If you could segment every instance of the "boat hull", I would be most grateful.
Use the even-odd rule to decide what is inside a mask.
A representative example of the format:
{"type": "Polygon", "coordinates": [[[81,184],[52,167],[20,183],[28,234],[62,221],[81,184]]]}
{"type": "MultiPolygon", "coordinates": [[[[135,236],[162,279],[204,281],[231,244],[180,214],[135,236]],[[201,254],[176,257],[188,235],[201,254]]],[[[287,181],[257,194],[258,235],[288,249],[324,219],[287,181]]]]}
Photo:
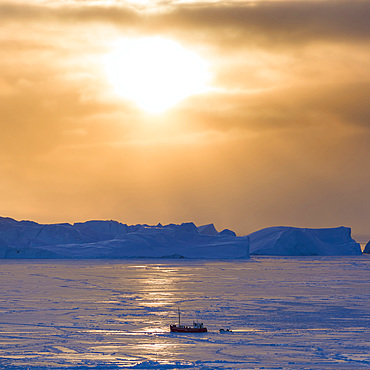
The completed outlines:
{"type": "Polygon", "coordinates": [[[200,333],[207,332],[207,327],[197,328],[185,326],[170,325],[170,330],[171,332],[184,333],[200,333]]]}

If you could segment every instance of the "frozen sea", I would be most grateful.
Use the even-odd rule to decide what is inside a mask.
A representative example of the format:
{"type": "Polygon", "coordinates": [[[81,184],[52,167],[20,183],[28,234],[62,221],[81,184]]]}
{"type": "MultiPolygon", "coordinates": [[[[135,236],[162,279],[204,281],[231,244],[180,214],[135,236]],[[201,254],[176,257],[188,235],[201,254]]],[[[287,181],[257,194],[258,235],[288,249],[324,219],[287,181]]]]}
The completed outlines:
{"type": "Polygon", "coordinates": [[[370,255],[349,257],[253,257],[249,260],[219,260],[215,261],[191,260],[0,260],[0,369],[39,369],[90,368],[111,369],[127,367],[145,369],[331,369],[370,369],[370,255]],[[210,332],[199,334],[175,334],[169,332],[169,324],[177,322],[177,309],[179,305],[182,313],[182,323],[191,324],[194,319],[203,322],[210,332]],[[230,328],[233,333],[219,334],[219,328],[230,328]]]}

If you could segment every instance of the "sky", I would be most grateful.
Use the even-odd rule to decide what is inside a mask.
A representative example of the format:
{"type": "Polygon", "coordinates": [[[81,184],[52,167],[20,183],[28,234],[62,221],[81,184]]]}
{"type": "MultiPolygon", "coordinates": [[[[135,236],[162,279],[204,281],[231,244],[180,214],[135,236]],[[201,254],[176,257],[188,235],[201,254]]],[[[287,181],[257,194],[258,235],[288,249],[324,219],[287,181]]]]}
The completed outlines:
{"type": "Polygon", "coordinates": [[[74,222],[96,219],[112,219],[129,224],[163,224],[193,221],[198,225],[214,223],[218,230],[229,228],[243,235],[268,226],[326,227],[349,226],[354,235],[370,235],[370,22],[370,0],[143,1],[63,0],[0,1],[0,106],[1,122],[0,149],[0,215],[20,220],[27,219],[43,223],[74,222]]]}

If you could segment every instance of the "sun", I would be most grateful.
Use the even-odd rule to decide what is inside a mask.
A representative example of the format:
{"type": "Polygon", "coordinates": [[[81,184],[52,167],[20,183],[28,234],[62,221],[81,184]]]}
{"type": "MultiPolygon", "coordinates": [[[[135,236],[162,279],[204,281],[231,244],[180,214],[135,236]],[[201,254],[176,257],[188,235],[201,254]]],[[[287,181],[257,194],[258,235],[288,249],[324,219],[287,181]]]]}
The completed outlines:
{"type": "Polygon", "coordinates": [[[107,56],[105,62],[108,78],[115,90],[121,97],[132,100],[142,109],[151,113],[161,113],[187,97],[192,95],[206,92],[210,76],[208,63],[198,55],[188,50],[175,41],[158,37],[145,38],[121,40],[115,47],[112,53],[107,56]]]}

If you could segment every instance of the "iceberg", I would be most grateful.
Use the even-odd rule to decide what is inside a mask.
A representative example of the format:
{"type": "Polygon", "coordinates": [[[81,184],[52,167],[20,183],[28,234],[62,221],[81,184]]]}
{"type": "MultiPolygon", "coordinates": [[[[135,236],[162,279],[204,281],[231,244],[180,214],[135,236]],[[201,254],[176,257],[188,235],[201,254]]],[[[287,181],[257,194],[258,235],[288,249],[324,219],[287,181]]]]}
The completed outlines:
{"type": "Polygon", "coordinates": [[[0,258],[75,258],[79,259],[90,258],[206,258],[210,259],[229,258],[249,258],[249,243],[245,238],[236,236],[231,233],[222,234],[214,233],[211,227],[207,227],[204,233],[200,233],[196,225],[192,222],[184,223],[179,225],[175,224],[150,226],[145,224],[131,225],[122,224],[116,221],[102,221],[96,220],[72,224],[65,223],[59,224],[40,224],[30,221],[17,221],[10,218],[0,218],[0,258]]]}
{"type": "Polygon", "coordinates": [[[200,234],[209,235],[217,235],[218,233],[214,225],[212,224],[209,224],[205,225],[197,227],[198,231],[200,234]]]}
{"type": "MultiPolygon", "coordinates": [[[[246,236],[237,236],[233,231],[226,229],[218,233],[213,223],[197,227],[193,222],[163,225],[159,223],[153,227],[146,224],[128,225],[112,220],[93,220],[79,223],[41,224],[31,221],[17,221],[11,218],[0,217],[0,258],[74,258],[78,259],[127,258],[181,258],[228,259],[249,258],[250,254],[259,255],[292,256],[327,255],[362,255],[360,245],[351,238],[351,229],[346,227],[315,229],[288,227],[271,227],[260,230],[246,236]]],[[[370,253],[370,247],[369,242],[365,249],[364,253],[370,253]]]]}
{"type": "Polygon", "coordinates": [[[227,229],[222,230],[219,234],[219,235],[230,236],[236,236],[236,233],[234,231],[227,229]]]}
{"type": "Polygon", "coordinates": [[[280,227],[271,227],[260,230],[248,235],[250,243],[250,254],[257,255],[294,256],[311,256],[315,255],[322,256],[351,255],[362,255],[360,244],[351,238],[351,229],[347,227],[328,228],[318,229],[287,227],[282,226],[280,227]]]}
{"type": "Polygon", "coordinates": [[[363,253],[370,254],[370,240],[366,245],[364,249],[363,253]]]}

